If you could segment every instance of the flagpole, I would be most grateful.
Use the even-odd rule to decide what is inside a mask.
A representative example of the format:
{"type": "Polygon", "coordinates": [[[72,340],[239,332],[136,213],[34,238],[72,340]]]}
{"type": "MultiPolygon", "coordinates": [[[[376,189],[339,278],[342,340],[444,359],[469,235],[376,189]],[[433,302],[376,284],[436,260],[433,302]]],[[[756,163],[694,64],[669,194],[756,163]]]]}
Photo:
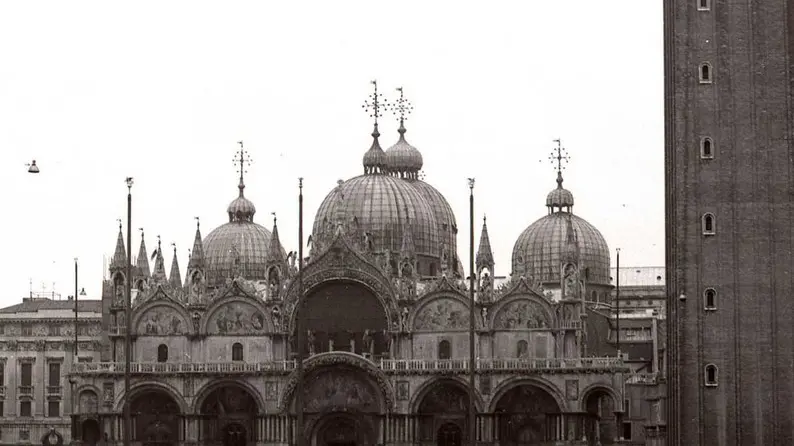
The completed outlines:
{"type": "Polygon", "coordinates": [[[297,352],[296,367],[298,380],[296,388],[295,405],[295,409],[297,414],[296,425],[296,432],[295,437],[297,446],[304,446],[304,440],[303,426],[304,422],[304,403],[303,350],[304,344],[303,303],[303,284],[302,280],[303,258],[303,178],[299,178],[299,220],[298,271],[296,313],[295,318],[296,332],[296,346],[297,352]]]}
{"type": "Polygon", "coordinates": [[[616,248],[617,255],[616,278],[616,300],[615,304],[616,312],[616,340],[617,356],[621,358],[620,331],[620,267],[620,248],[616,248]]]}
{"type": "Polygon", "coordinates": [[[469,303],[469,316],[470,320],[469,327],[469,445],[476,446],[476,417],[475,394],[475,307],[475,301],[474,297],[475,285],[475,268],[474,245],[474,195],[473,197],[474,178],[469,178],[470,197],[469,201],[470,207],[470,248],[469,303]]]}
{"type": "Polygon", "coordinates": [[[131,221],[132,203],[131,188],[133,184],[133,177],[127,177],[126,182],[128,188],[127,205],[127,258],[125,284],[126,288],[125,311],[125,342],[124,397],[123,413],[124,421],[124,429],[123,442],[124,446],[130,446],[132,435],[131,431],[132,427],[130,400],[131,348],[131,287],[132,275],[131,266],[132,254],[131,231],[132,226],[131,221]]]}
{"type": "Polygon", "coordinates": [[[78,360],[78,305],[78,259],[74,257],[74,274],[75,278],[74,283],[74,346],[74,353],[73,364],[77,364],[78,360]]]}

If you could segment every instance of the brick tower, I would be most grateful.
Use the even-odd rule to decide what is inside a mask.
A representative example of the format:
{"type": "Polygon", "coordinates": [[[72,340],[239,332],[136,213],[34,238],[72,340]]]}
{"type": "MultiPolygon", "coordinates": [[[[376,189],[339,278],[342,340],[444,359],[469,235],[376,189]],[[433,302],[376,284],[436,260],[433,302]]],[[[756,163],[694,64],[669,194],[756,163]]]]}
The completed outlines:
{"type": "Polygon", "coordinates": [[[668,289],[668,388],[667,415],[669,445],[792,445],[794,441],[794,269],[792,249],[794,182],[792,142],[792,80],[794,41],[794,0],[736,2],[721,0],[665,0],[664,7],[667,285],[668,289]]]}

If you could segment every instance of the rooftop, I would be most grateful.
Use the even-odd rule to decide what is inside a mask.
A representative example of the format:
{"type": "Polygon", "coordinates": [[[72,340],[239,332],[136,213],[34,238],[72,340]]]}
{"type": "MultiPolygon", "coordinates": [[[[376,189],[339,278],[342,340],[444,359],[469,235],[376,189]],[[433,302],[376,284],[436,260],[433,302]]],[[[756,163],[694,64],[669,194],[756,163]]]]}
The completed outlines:
{"type": "MultiPolygon", "coordinates": [[[[633,267],[620,267],[620,286],[665,286],[665,267],[661,266],[633,267]]],[[[610,282],[615,286],[617,275],[617,268],[613,267],[610,270],[610,282]]]]}
{"type": "MultiPolygon", "coordinates": [[[[75,305],[74,300],[54,300],[50,298],[33,297],[35,298],[25,297],[22,302],[11,306],[0,309],[0,314],[38,313],[68,310],[73,310],[75,305]]],[[[87,312],[102,313],[102,300],[88,299],[78,299],[77,303],[79,312],[87,312]]]]}

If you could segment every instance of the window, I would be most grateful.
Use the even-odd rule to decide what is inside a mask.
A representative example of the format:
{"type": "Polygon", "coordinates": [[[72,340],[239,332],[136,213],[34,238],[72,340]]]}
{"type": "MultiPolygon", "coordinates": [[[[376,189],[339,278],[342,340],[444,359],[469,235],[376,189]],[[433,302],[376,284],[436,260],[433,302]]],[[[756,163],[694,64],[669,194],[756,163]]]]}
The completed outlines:
{"type": "Polygon", "coordinates": [[[49,369],[48,386],[55,387],[60,386],[61,372],[61,362],[49,362],[49,369]]]}
{"type": "Polygon", "coordinates": [[[718,370],[715,364],[707,364],[704,371],[705,377],[705,385],[711,387],[717,386],[718,382],[718,370]]]}
{"type": "Polygon", "coordinates": [[[157,362],[164,363],[162,362],[167,362],[168,358],[168,348],[165,344],[161,344],[158,346],[157,355],[157,362]]]}
{"type": "Polygon", "coordinates": [[[631,440],[632,432],[632,423],[630,422],[624,422],[623,425],[623,433],[622,438],[625,440],[631,440]]]}
{"type": "Polygon", "coordinates": [[[1,386],[5,385],[5,362],[0,362],[0,386],[1,386]]]}
{"type": "Polygon", "coordinates": [[[243,347],[241,343],[234,343],[232,347],[232,360],[235,361],[243,361],[243,347]]]}
{"type": "Polygon", "coordinates": [[[712,288],[707,288],[704,292],[704,308],[707,310],[716,310],[716,291],[712,288]]]}
{"type": "Polygon", "coordinates": [[[703,235],[715,235],[716,232],[715,227],[715,218],[714,214],[710,213],[705,213],[702,218],[702,229],[703,235]]]}
{"type": "Polygon", "coordinates": [[[32,403],[31,401],[21,401],[20,404],[20,411],[19,413],[21,417],[31,417],[32,411],[31,407],[32,403]]]}
{"type": "Polygon", "coordinates": [[[624,415],[626,418],[630,418],[631,417],[630,410],[630,400],[628,399],[624,399],[624,408],[623,406],[624,411],[624,415]]]}
{"type": "Polygon", "coordinates": [[[4,410],[4,401],[0,400],[0,417],[3,417],[5,415],[4,410]]]}
{"type": "Polygon", "coordinates": [[[47,416],[50,417],[60,417],[60,401],[48,401],[48,411],[47,416]]]}
{"type": "Polygon", "coordinates": [[[529,354],[529,350],[528,343],[526,340],[519,340],[517,344],[517,358],[525,359],[528,358],[529,354]]]}
{"type": "Polygon", "coordinates": [[[32,366],[33,364],[29,362],[25,362],[20,365],[21,379],[21,386],[26,386],[28,387],[32,385],[32,366]]]}
{"type": "Polygon", "coordinates": [[[701,84],[708,84],[712,83],[713,75],[711,65],[708,63],[702,63],[699,68],[699,80],[701,84]]]}
{"type": "Polygon", "coordinates": [[[32,325],[28,324],[23,324],[21,328],[21,335],[24,336],[32,336],[33,334],[33,329],[32,325]]]}
{"type": "Polygon", "coordinates": [[[701,11],[706,11],[710,10],[710,0],[697,0],[698,6],[698,10],[701,11]]]}
{"type": "Polygon", "coordinates": [[[708,137],[705,137],[701,139],[700,147],[701,157],[703,159],[714,159],[714,145],[712,139],[708,137]]]}
{"type": "Polygon", "coordinates": [[[438,351],[438,355],[439,359],[450,359],[451,357],[451,347],[450,342],[446,340],[442,340],[439,344],[438,351]]]}
{"type": "Polygon", "coordinates": [[[61,327],[58,325],[50,325],[48,329],[50,337],[51,336],[60,336],[61,334],[61,327]]]}

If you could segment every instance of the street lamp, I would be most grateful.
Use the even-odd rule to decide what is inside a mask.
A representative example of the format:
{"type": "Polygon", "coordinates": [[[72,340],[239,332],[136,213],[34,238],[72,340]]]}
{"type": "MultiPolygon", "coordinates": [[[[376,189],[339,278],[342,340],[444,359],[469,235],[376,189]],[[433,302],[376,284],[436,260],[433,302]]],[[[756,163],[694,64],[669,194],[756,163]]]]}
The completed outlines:
{"type": "Polygon", "coordinates": [[[124,418],[124,431],[123,442],[124,446],[130,446],[132,435],[131,431],[132,427],[130,408],[130,398],[129,400],[131,381],[130,383],[131,365],[131,323],[131,277],[132,273],[131,268],[132,251],[131,234],[131,221],[132,203],[131,188],[133,185],[133,177],[127,177],[125,181],[128,188],[127,205],[127,256],[125,280],[126,295],[125,304],[125,319],[127,327],[125,331],[125,346],[124,351],[125,355],[124,386],[125,391],[124,396],[123,414],[124,418]]]}

